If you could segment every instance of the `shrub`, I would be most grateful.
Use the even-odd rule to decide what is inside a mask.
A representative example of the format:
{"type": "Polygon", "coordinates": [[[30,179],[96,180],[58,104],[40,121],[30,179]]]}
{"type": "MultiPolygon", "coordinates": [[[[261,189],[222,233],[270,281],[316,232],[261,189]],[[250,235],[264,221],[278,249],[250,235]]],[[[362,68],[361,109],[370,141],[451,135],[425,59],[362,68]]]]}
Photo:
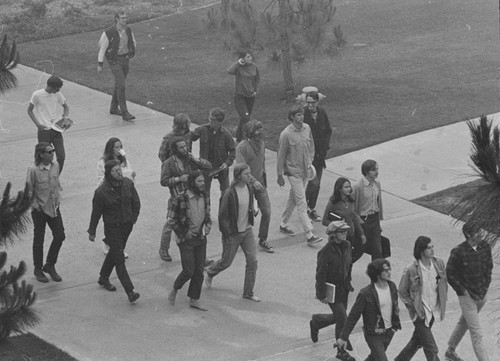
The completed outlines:
{"type": "Polygon", "coordinates": [[[45,0],[24,0],[22,6],[26,9],[28,14],[33,17],[39,19],[44,18],[47,12],[47,1],[45,0]]]}

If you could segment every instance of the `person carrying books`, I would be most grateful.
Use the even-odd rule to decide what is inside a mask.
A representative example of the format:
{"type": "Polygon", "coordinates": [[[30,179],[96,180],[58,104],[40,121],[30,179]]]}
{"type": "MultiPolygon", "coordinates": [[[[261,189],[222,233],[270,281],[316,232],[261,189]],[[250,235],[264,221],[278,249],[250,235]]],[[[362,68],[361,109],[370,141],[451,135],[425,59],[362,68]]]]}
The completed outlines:
{"type": "Polygon", "coordinates": [[[63,95],[60,91],[63,85],[63,81],[59,78],[55,76],[50,76],[47,81],[46,88],[35,91],[32,95],[27,111],[31,119],[38,129],[37,139],[39,143],[45,142],[50,144],[55,148],[57,162],[59,165],[59,174],[63,169],[65,158],[65,151],[62,133],[63,130],[70,126],[64,124],[70,123],[68,116],[69,114],[69,108],[63,95]],[[54,125],[60,121],[63,120],[62,124],[63,128],[54,125]],[[63,109],[62,115],[58,110],[60,105],[63,109]]]}
{"type": "MultiPolygon", "coordinates": [[[[317,257],[316,280],[316,297],[319,301],[328,305],[332,311],[332,314],[313,314],[310,325],[311,338],[313,342],[317,342],[319,329],[326,327],[332,324],[336,324],[335,338],[338,339],[347,317],[346,309],[347,309],[348,294],[353,291],[351,283],[352,255],[351,244],[346,240],[347,232],[350,228],[348,224],[341,220],[331,222],[326,229],[326,233],[328,236],[328,242],[318,253],[317,257]]],[[[355,359],[344,349],[339,349],[336,357],[340,360],[345,361],[354,361],[355,359]]],[[[348,343],[347,349],[352,351],[352,346],[348,343]]]]}

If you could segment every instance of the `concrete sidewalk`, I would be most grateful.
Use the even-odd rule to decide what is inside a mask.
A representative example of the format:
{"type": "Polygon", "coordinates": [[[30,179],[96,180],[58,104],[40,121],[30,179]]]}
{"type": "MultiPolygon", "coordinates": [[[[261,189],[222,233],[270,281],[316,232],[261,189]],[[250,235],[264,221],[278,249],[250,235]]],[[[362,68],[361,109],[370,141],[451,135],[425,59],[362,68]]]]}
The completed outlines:
{"type": "MultiPolygon", "coordinates": [[[[269,190],[273,213],[269,240],[276,254],[258,253],[259,267],[255,292],[264,301],[257,304],[241,298],[244,272],[244,256],[239,254],[230,268],[216,277],[211,290],[203,289],[201,300],[210,308],[207,313],[188,308],[187,287],[179,291],[177,304],[171,307],[165,298],[181,268],[177,246],[172,247],[173,263],[164,263],[158,256],[159,239],[165,216],[167,190],[159,185],[160,163],[156,156],[162,136],[171,130],[171,117],[132,103],[129,110],[138,117],[136,123],[128,123],[108,114],[110,96],[66,81],[62,89],[70,107],[70,116],[78,122],[64,134],[67,156],[61,180],[64,190],[61,210],[66,230],[67,238],[62,248],[57,268],[64,280],[60,283],[39,284],[32,275],[31,229],[23,236],[23,240],[8,248],[9,265],[25,259],[29,267],[26,279],[35,286],[40,298],[36,305],[43,321],[32,332],[82,361],[133,360],[335,360],[332,348],[333,327],[320,331],[320,343],[313,344],[309,337],[309,321],[312,313],[329,312],[328,308],[315,299],[314,281],[317,248],[307,247],[303,234],[288,239],[278,232],[279,219],[286,202],[288,190],[279,188],[276,183],[276,153],[267,151],[269,190]],[[142,202],[141,214],[127,245],[129,273],[141,297],[136,305],[130,305],[120,286],[114,294],[101,289],[96,283],[103,256],[98,244],[89,243],[86,231],[90,217],[91,199],[97,183],[96,166],[107,140],[111,135],[120,138],[137,175],[137,186],[142,202]]],[[[413,243],[418,235],[428,235],[435,241],[437,255],[446,259],[451,248],[462,240],[459,230],[452,226],[450,218],[413,204],[409,200],[470,180],[462,175],[470,173],[467,163],[470,140],[465,122],[455,124],[395,140],[329,160],[324,175],[318,209],[322,212],[332,191],[334,182],[340,175],[356,180],[360,175],[360,165],[366,158],[373,158],[379,163],[384,196],[384,234],[392,240],[393,279],[397,284],[405,265],[411,262],[413,243]]],[[[47,75],[22,66],[16,71],[20,86],[0,98],[0,189],[12,180],[14,192],[23,187],[27,167],[32,164],[37,131],[26,113],[31,92],[44,86],[47,75]]],[[[492,361],[500,359],[496,343],[499,329],[494,324],[499,303],[490,301],[481,313],[485,340],[492,361]]],[[[433,328],[443,358],[447,339],[460,314],[456,296],[450,288],[447,318],[433,328]]],[[[404,306],[400,304],[404,329],[396,334],[388,351],[389,359],[393,359],[411,337],[413,329],[404,306]]],[[[364,272],[370,258],[364,256],[353,268],[353,283],[356,290],[348,303],[353,303],[358,290],[369,282],[364,272]]],[[[357,360],[363,360],[367,353],[359,322],[352,339],[357,360]]],[[[208,243],[208,258],[218,258],[222,252],[216,223],[208,243]]],[[[465,361],[476,359],[467,335],[457,351],[465,361]]],[[[489,299],[498,298],[498,266],[489,299]]],[[[315,223],[315,234],[324,235],[324,227],[315,223]]],[[[212,200],[220,196],[216,183],[212,189],[212,200]]],[[[291,227],[300,230],[299,220],[293,216],[291,227]]],[[[217,202],[213,202],[212,217],[216,220],[217,202]]],[[[423,353],[418,352],[414,360],[425,360],[423,353]]],[[[112,282],[119,286],[118,280],[113,277],[112,282]]]]}

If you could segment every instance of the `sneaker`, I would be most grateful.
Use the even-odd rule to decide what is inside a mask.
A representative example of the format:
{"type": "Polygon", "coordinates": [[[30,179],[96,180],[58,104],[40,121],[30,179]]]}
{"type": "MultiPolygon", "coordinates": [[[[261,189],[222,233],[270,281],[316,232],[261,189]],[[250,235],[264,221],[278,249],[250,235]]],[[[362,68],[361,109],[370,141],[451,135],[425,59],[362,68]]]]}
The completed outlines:
{"type": "Polygon", "coordinates": [[[131,292],[127,292],[127,295],[130,303],[133,303],[139,299],[140,295],[139,293],[132,291],[131,292]]]}
{"type": "Polygon", "coordinates": [[[109,282],[109,279],[105,278],[100,276],[98,282],[98,284],[102,286],[105,289],[112,292],[115,291],[116,291],[116,287],[109,282]]]}
{"type": "Polygon", "coordinates": [[[448,361],[464,361],[464,360],[460,358],[454,350],[447,349],[447,350],[445,353],[445,360],[448,361]]]}
{"type": "Polygon", "coordinates": [[[204,305],[202,305],[198,299],[191,298],[189,302],[189,306],[196,309],[203,311],[208,311],[208,307],[207,309],[204,305]]]}
{"type": "Polygon", "coordinates": [[[322,237],[317,237],[313,235],[314,236],[311,236],[308,240],[307,238],[307,243],[310,247],[312,245],[320,242],[324,240],[323,239],[322,237]]]}
{"type": "Polygon", "coordinates": [[[312,210],[308,210],[307,213],[311,221],[317,222],[321,222],[322,219],[321,218],[314,209],[312,210]]]}
{"type": "Polygon", "coordinates": [[[281,233],[283,233],[290,236],[295,236],[295,232],[291,230],[288,226],[282,226],[280,225],[279,229],[281,233]]]}
{"type": "Polygon", "coordinates": [[[310,324],[310,334],[312,342],[314,343],[318,342],[318,336],[319,330],[316,325],[314,321],[312,319],[309,324],[310,324]]]}
{"type": "Polygon", "coordinates": [[[38,281],[44,283],[48,283],[49,281],[49,280],[45,275],[42,269],[38,268],[35,268],[34,271],[34,275],[38,281]]]}
{"type": "Polygon", "coordinates": [[[62,277],[56,272],[54,265],[45,264],[42,269],[43,271],[44,272],[49,274],[53,281],[57,282],[61,282],[62,281],[62,277]]]}
{"type": "Polygon", "coordinates": [[[344,350],[340,351],[339,351],[336,356],[337,359],[343,361],[355,361],[357,360],[346,351],[344,350]]]}
{"type": "Polygon", "coordinates": [[[268,253],[274,253],[273,247],[271,247],[267,241],[262,239],[259,240],[259,245],[262,249],[268,253]]]}
{"type": "Polygon", "coordinates": [[[168,262],[172,261],[172,257],[169,254],[168,249],[160,248],[159,253],[161,259],[167,262],[168,262]]]}

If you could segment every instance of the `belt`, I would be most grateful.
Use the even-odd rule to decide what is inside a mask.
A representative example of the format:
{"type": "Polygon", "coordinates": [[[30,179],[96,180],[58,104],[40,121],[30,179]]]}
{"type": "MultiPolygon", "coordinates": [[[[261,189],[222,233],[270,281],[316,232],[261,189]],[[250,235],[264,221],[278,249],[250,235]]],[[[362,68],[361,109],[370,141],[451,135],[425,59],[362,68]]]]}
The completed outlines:
{"type": "Polygon", "coordinates": [[[365,221],[371,219],[378,218],[379,212],[375,212],[367,215],[364,215],[360,216],[363,221],[365,221]]]}

